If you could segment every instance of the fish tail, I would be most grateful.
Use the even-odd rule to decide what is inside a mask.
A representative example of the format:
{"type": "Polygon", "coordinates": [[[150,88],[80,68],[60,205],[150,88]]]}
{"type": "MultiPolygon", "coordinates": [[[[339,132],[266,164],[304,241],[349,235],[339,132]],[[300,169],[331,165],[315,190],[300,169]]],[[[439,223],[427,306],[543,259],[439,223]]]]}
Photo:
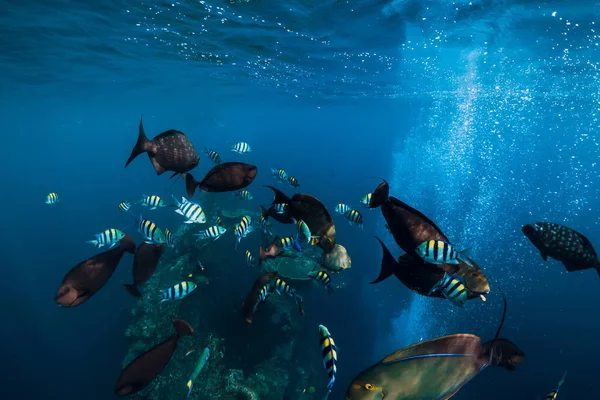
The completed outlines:
{"type": "Polygon", "coordinates": [[[139,132],[137,142],[133,148],[130,156],[126,163],[125,168],[140,154],[148,151],[152,142],[146,137],[144,130],[142,121],[143,117],[141,117],[139,127],[139,132]]]}
{"type": "Polygon", "coordinates": [[[186,185],[186,190],[189,198],[191,198],[193,195],[198,185],[198,181],[196,181],[192,175],[193,174],[188,173],[187,172],[185,181],[186,185]]]}
{"type": "Polygon", "coordinates": [[[193,387],[193,383],[192,379],[190,379],[187,384],[188,390],[187,394],[186,399],[187,400],[191,393],[193,387]]]}
{"type": "Polygon", "coordinates": [[[565,371],[562,378],[561,379],[558,384],[556,391],[558,394],[558,392],[565,380],[567,375],[567,371],[565,371]]]}
{"type": "Polygon", "coordinates": [[[172,321],[173,324],[178,336],[181,337],[189,335],[194,333],[194,331],[190,324],[185,321],[181,319],[173,318],[172,321]]]}
{"type": "Polygon", "coordinates": [[[134,297],[138,299],[142,299],[142,295],[138,288],[133,284],[124,284],[124,287],[127,291],[130,294],[134,297]]]}
{"type": "Polygon", "coordinates": [[[390,252],[381,240],[377,237],[375,237],[379,242],[382,248],[383,252],[383,256],[381,264],[381,270],[379,275],[376,280],[369,283],[374,284],[383,281],[393,275],[395,271],[399,265],[390,252]]]}
{"type": "Polygon", "coordinates": [[[330,283],[328,286],[327,284],[327,290],[329,295],[331,295],[333,293],[333,289],[330,283]]]}
{"type": "Polygon", "coordinates": [[[93,245],[98,247],[98,240],[92,240],[85,242],[88,243],[93,244],[93,245]]]}
{"type": "Polygon", "coordinates": [[[472,267],[473,265],[470,260],[469,257],[470,254],[472,249],[470,248],[469,248],[462,251],[457,254],[457,259],[472,267]]]}

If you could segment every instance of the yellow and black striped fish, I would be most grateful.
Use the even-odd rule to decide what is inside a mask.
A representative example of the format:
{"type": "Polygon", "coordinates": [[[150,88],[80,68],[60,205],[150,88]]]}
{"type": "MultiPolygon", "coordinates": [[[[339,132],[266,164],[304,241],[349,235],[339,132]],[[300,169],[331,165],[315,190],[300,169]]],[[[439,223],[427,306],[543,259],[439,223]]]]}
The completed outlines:
{"type": "Polygon", "coordinates": [[[544,399],[545,400],[555,400],[557,397],[560,389],[565,380],[567,373],[567,371],[566,370],[556,389],[549,393],[544,399]]]}
{"type": "Polygon", "coordinates": [[[150,207],[150,210],[154,210],[158,207],[165,207],[166,205],[162,199],[158,196],[154,195],[150,195],[150,196],[143,195],[141,201],[140,199],[140,203],[144,206],[146,206],[150,207]]]}
{"type": "Polygon", "coordinates": [[[459,306],[464,307],[468,298],[468,290],[465,282],[463,278],[457,275],[445,273],[443,278],[430,290],[429,295],[437,290],[440,290],[444,296],[454,304],[459,306]]]}
{"type": "Polygon", "coordinates": [[[174,248],[175,246],[175,238],[172,232],[167,228],[165,228],[165,232],[166,243],[169,247],[174,248]]]}
{"type": "Polygon", "coordinates": [[[294,177],[289,175],[288,182],[292,187],[297,188],[301,185],[299,183],[298,180],[294,177]]]}
{"type": "Polygon", "coordinates": [[[337,204],[334,210],[336,212],[342,214],[344,214],[350,210],[350,207],[347,205],[342,203],[338,203],[340,204],[337,204]]]}
{"type": "Polygon", "coordinates": [[[109,245],[111,249],[118,244],[120,240],[124,238],[125,234],[121,231],[113,228],[114,229],[108,229],[103,232],[95,235],[97,239],[86,242],[92,244],[100,248],[106,245],[109,245]]]}
{"type": "Polygon", "coordinates": [[[267,299],[271,293],[272,292],[270,283],[268,283],[262,287],[259,293],[255,304],[254,305],[253,313],[257,311],[256,310],[260,304],[266,302],[267,299]]]}
{"type": "Polygon", "coordinates": [[[284,214],[287,212],[288,208],[288,204],[286,203],[277,203],[271,205],[271,208],[273,208],[277,214],[284,214]]]}
{"type": "Polygon", "coordinates": [[[308,272],[308,276],[316,281],[322,283],[324,287],[325,286],[327,290],[330,295],[334,292],[333,291],[331,284],[331,278],[329,274],[325,271],[324,270],[320,270],[318,271],[313,271],[309,273],[308,272]]]}
{"type": "Polygon", "coordinates": [[[48,204],[56,204],[59,200],[58,194],[54,192],[50,192],[46,197],[46,199],[45,203],[48,204]]]}
{"type": "Polygon", "coordinates": [[[182,201],[180,202],[173,196],[175,203],[178,208],[174,211],[187,219],[184,223],[188,224],[193,223],[200,223],[202,224],[206,222],[206,216],[201,206],[198,204],[189,200],[182,196],[182,201]]]}
{"type": "Polygon", "coordinates": [[[372,193],[368,193],[360,199],[360,203],[367,207],[370,207],[372,199],[372,193]]]}
{"type": "Polygon", "coordinates": [[[222,221],[223,223],[221,216],[217,215],[217,217],[215,219],[216,225],[222,225],[222,221]]]}
{"type": "Polygon", "coordinates": [[[237,249],[237,244],[239,244],[241,240],[241,238],[245,237],[254,230],[252,226],[251,225],[251,217],[249,216],[243,216],[240,222],[236,225],[234,229],[234,233],[237,238],[236,247],[237,249]]]}
{"type": "Polygon", "coordinates": [[[204,151],[211,160],[216,164],[221,164],[222,162],[221,158],[218,152],[217,152],[205,147],[204,150],[204,151]]]}
{"type": "Polygon", "coordinates": [[[363,226],[363,218],[361,214],[361,213],[354,209],[350,209],[344,213],[344,215],[349,222],[350,225],[355,224],[362,228],[363,226]]]}
{"type": "Polygon", "coordinates": [[[165,237],[163,231],[157,227],[155,223],[140,216],[139,215],[138,230],[144,238],[146,243],[151,244],[161,244],[165,243],[165,237]]]}
{"type": "Polygon", "coordinates": [[[253,198],[252,194],[248,191],[246,190],[239,190],[241,191],[234,192],[234,197],[243,200],[252,200],[253,198]]]}
{"type": "Polygon", "coordinates": [[[252,150],[248,143],[244,142],[240,142],[238,143],[230,146],[230,150],[237,153],[242,154],[247,153],[252,151],[252,150]]]}
{"type": "Polygon", "coordinates": [[[471,250],[470,249],[466,249],[460,252],[456,251],[453,245],[450,244],[441,240],[427,240],[420,244],[415,250],[416,254],[423,258],[426,262],[434,264],[440,264],[444,263],[449,264],[459,264],[459,260],[470,266],[473,266],[468,257],[471,250]]]}
{"type": "Polygon", "coordinates": [[[197,237],[198,238],[197,240],[211,239],[216,240],[220,238],[226,231],[226,228],[223,227],[219,225],[214,225],[205,230],[193,235],[197,237]]]}
{"type": "Polygon", "coordinates": [[[118,204],[118,209],[123,212],[127,212],[129,211],[131,207],[131,203],[128,201],[123,201],[118,204]]]}
{"type": "Polygon", "coordinates": [[[295,290],[291,286],[281,279],[277,278],[272,284],[273,287],[276,292],[280,295],[284,293],[289,295],[293,297],[295,294],[295,290]]]}
{"type": "Polygon", "coordinates": [[[162,297],[161,303],[165,301],[182,299],[193,291],[194,291],[197,286],[194,282],[188,281],[183,281],[161,292],[161,299],[162,297]]]}
{"type": "Polygon", "coordinates": [[[335,381],[337,370],[337,349],[334,341],[330,333],[327,328],[323,325],[319,325],[320,341],[320,345],[322,357],[323,364],[326,371],[328,375],[329,380],[327,388],[328,388],[330,392],[332,388],[335,381]]]}
{"type": "Polygon", "coordinates": [[[253,266],[255,265],[256,259],[254,258],[249,250],[246,250],[245,253],[246,266],[253,266]]]}
{"type": "Polygon", "coordinates": [[[298,236],[296,235],[294,236],[289,236],[280,238],[278,242],[279,247],[283,250],[290,250],[294,249],[298,251],[301,251],[301,247],[299,242],[298,241],[298,236]]]}
{"type": "Polygon", "coordinates": [[[288,180],[288,176],[286,172],[282,169],[271,169],[272,173],[273,176],[281,182],[285,182],[288,180]]]}

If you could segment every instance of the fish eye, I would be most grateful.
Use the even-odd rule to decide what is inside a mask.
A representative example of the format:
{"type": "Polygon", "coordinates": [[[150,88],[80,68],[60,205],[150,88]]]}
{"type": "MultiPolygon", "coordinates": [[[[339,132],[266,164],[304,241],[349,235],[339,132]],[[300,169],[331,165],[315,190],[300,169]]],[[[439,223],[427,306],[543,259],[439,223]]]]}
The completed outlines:
{"type": "Polygon", "coordinates": [[[373,390],[374,388],[374,386],[372,384],[368,383],[364,385],[365,389],[369,390],[373,390]]]}

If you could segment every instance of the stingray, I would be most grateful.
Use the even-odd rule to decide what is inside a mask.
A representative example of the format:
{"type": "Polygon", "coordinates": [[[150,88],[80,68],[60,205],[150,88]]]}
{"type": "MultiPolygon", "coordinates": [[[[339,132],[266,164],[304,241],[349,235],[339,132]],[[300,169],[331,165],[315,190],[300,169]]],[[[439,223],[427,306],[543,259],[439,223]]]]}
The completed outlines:
{"type": "Polygon", "coordinates": [[[489,346],[483,347],[480,337],[472,334],[455,334],[417,343],[392,353],[378,363],[359,373],[353,380],[346,393],[347,400],[409,399],[430,400],[446,400],[451,398],[467,383],[485,369],[498,354],[496,343],[505,319],[507,305],[506,298],[502,292],[504,308],[501,321],[493,342],[489,346]]]}

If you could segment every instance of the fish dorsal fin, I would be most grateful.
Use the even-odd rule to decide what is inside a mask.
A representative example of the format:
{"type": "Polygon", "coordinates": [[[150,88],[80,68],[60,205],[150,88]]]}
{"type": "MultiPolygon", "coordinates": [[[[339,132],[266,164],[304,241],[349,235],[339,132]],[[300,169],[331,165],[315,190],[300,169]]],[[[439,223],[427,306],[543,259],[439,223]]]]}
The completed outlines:
{"type": "Polygon", "coordinates": [[[455,334],[417,343],[397,351],[389,355],[382,360],[380,364],[390,364],[408,360],[430,357],[476,356],[479,356],[482,352],[481,340],[478,336],[470,334],[455,334]]]}
{"type": "Polygon", "coordinates": [[[444,242],[449,242],[447,237],[439,227],[430,219],[418,210],[414,208],[394,197],[390,195],[389,199],[390,203],[394,205],[408,210],[413,213],[417,215],[431,225],[434,229],[438,231],[444,242]]]}

